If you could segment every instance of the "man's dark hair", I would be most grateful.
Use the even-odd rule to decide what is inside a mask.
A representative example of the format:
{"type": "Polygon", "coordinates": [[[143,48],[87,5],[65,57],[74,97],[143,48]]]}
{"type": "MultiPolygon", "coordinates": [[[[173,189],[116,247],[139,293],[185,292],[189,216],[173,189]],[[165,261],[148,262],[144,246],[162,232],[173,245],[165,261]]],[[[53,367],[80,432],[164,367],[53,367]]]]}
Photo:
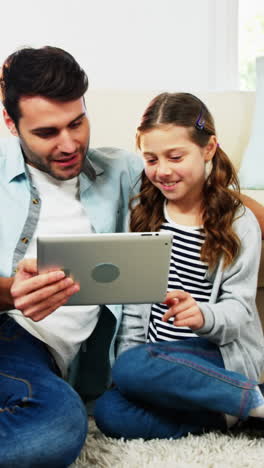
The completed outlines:
{"type": "Polygon", "coordinates": [[[19,107],[19,99],[23,96],[40,96],[60,101],[65,102],[77,99],[83,96],[88,87],[88,78],[86,74],[71,54],[59,48],[50,46],[45,46],[38,49],[27,47],[19,50],[9,56],[5,61],[3,65],[0,81],[3,105],[17,127],[21,113],[19,107]]]}

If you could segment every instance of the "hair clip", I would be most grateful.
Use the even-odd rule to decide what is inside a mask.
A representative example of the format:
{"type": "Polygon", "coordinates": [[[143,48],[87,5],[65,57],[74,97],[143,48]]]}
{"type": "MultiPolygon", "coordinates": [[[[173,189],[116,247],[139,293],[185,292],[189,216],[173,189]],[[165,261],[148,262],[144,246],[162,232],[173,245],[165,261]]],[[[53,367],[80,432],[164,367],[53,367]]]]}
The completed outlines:
{"type": "Polygon", "coordinates": [[[197,130],[202,131],[203,130],[205,125],[205,121],[202,117],[202,114],[203,106],[202,106],[198,117],[195,123],[195,127],[197,130]]]}

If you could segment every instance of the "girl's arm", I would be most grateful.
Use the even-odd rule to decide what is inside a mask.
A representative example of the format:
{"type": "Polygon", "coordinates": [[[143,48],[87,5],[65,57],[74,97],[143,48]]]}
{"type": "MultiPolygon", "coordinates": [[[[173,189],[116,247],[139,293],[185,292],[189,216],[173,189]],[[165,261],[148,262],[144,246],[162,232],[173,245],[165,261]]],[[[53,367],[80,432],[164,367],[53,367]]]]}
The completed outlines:
{"type": "Polygon", "coordinates": [[[258,326],[259,320],[255,302],[257,288],[258,274],[261,250],[261,236],[259,226],[253,214],[247,209],[245,214],[237,220],[235,226],[238,234],[241,240],[241,246],[240,253],[231,266],[222,271],[221,264],[211,278],[213,284],[212,296],[209,303],[199,303],[199,307],[203,314],[205,321],[204,326],[196,332],[200,335],[206,337],[212,341],[219,345],[224,345],[239,338],[240,334],[255,321],[256,334],[261,333],[261,325],[258,326]]]}

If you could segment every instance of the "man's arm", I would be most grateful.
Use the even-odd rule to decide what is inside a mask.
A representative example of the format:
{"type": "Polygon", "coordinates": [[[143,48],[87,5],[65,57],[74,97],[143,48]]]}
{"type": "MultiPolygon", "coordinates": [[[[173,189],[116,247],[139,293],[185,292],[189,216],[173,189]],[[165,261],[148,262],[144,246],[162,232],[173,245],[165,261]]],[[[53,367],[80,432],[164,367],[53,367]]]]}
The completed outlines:
{"type": "Polygon", "coordinates": [[[257,219],[259,223],[261,229],[262,235],[262,239],[264,239],[264,206],[252,198],[244,194],[240,194],[240,197],[244,205],[246,206],[253,212],[257,219]]]}
{"type": "Polygon", "coordinates": [[[14,279],[13,277],[9,278],[0,277],[0,311],[12,309],[14,306],[13,298],[10,291],[11,287],[13,283],[14,279]]]}
{"type": "Polygon", "coordinates": [[[6,310],[11,308],[15,308],[19,310],[27,317],[35,321],[39,321],[66,303],[70,296],[79,290],[79,285],[72,280],[72,278],[66,277],[64,272],[60,270],[50,271],[44,273],[38,274],[36,260],[28,259],[19,263],[17,272],[14,278],[1,278],[0,285],[0,303],[1,310],[6,310]]]}

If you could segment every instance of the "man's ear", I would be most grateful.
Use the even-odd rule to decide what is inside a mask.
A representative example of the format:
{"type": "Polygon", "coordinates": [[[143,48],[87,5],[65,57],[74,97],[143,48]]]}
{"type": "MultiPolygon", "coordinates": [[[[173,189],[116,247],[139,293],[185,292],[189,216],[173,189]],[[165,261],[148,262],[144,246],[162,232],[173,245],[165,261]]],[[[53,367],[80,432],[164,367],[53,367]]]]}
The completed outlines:
{"type": "Polygon", "coordinates": [[[12,135],[17,136],[18,136],[18,132],[16,126],[14,122],[9,115],[6,110],[7,109],[3,109],[3,117],[6,125],[10,131],[12,135]]]}
{"type": "Polygon", "coordinates": [[[204,149],[204,160],[206,161],[210,161],[214,157],[217,147],[217,139],[215,135],[211,135],[209,140],[205,148],[204,149]]]}

